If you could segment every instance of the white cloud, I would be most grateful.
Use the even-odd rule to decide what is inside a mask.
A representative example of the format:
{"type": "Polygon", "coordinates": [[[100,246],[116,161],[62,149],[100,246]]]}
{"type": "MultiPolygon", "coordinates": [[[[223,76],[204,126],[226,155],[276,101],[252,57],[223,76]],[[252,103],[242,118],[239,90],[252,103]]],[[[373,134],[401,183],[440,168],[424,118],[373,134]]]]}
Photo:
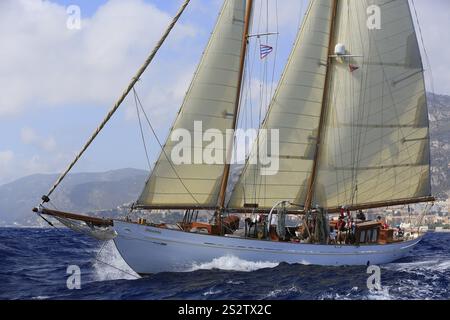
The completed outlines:
{"type": "Polygon", "coordinates": [[[56,153],[52,153],[50,157],[42,156],[38,154],[34,154],[30,156],[24,156],[13,152],[13,151],[8,150],[6,151],[0,151],[0,185],[10,182],[18,178],[29,175],[39,173],[48,174],[50,173],[61,172],[71,158],[69,154],[56,153]]]}
{"type": "MultiPolygon", "coordinates": [[[[66,8],[49,1],[35,0],[2,0],[0,6],[0,38],[2,42],[0,53],[0,85],[2,92],[0,99],[0,116],[18,115],[33,108],[73,105],[109,105],[116,98],[142,62],[169,22],[171,17],[154,6],[141,0],[111,0],[97,10],[93,17],[82,20],[81,30],[69,30],[66,26],[67,18],[66,8]]],[[[194,34],[194,28],[181,24],[176,27],[167,46],[176,46],[179,41],[194,34]]]]}
{"type": "Polygon", "coordinates": [[[56,142],[55,138],[51,136],[47,137],[43,137],[38,134],[35,130],[29,127],[26,127],[21,129],[21,138],[22,142],[28,145],[33,145],[48,152],[53,151],[56,149],[56,142]]]}
{"type": "Polygon", "coordinates": [[[5,167],[11,163],[14,158],[14,152],[10,150],[6,150],[8,151],[0,151],[0,169],[5,167]]]}

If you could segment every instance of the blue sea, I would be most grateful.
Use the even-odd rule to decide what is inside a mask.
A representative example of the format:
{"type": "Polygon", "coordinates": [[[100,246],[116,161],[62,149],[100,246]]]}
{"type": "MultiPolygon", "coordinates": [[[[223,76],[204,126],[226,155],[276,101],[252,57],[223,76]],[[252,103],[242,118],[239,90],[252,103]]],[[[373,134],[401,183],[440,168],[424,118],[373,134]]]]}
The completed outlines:
{"type": "Polygon", "coordinates": [[[381,290],[369,290],[367,284],[368,275],[366,267],[326,267],[246,262],[232,257],[224,257],[202,265],[194,265],[191,272],[157,274],[144,278],[139,278],[123,261],[112,243],[102,243],[65,229],[21,229],[5,228],[0,230],[0,299],[55,300],[113,299],[138,300],[170,299],[237,300],[353,300],[429,299],[436,300],[450,299],[450,234],[429,233],[415,250],[412,256],[392,264],[381,267],[381,290]],[[81,273],[81,289],[69,290],[67,286],[67,268],[72,265],[79,266],[81,273]]]}

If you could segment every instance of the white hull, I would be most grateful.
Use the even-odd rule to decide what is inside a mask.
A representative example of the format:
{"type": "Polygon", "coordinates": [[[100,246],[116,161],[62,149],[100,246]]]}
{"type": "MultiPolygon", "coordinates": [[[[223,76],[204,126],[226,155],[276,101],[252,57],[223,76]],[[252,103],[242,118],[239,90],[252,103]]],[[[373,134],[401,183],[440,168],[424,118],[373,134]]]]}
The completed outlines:
{"type": "Polygon", "coordinates": [[[347,246],[321,245],[300,244],[253,240],[239,238],[221,237],[199,234],[188,233],[139,225],[115,220],[114,227],[118,235],[114,240],[117,248],[123,258],[132,269],[139,274],[150,274],[164,272],[181,272],[191,270],[194,265],[211,262],[215,259],[227,256],[232,256],[246,261],[259,262],[321,265],[328,266],[351,265],[374,265],[390,263],[408,255],[414,247],[421,241],[421,237],[413,240],[394,244],[382,245],[347,246]]]}

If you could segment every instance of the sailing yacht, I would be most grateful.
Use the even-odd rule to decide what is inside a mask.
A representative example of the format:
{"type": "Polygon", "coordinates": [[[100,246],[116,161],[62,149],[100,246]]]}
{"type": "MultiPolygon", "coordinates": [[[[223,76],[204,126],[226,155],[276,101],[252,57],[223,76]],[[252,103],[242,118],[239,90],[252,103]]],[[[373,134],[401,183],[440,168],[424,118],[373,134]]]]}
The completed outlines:
{"type": "MultiPolygon", "coordinates": [[[[429,127],[423,64],[408,0],[311,0],[310,4],[278,86],[261,127],[265,130],[278,130],[279,168],[273,170],[249,159],[258,158],[260,141],[270,145],[274,136],[260,135],[236,183],[230,184],[231,165],[226,163],[208,164],[175,163],[170,157],[177,145],[169,137],[132,211],[185,211],[184,220],[174,224],[152,224],[143,219],[104,219],[53,210],[47,207],[51,195],[130,92],[161,46],[189,2],[185,2],[162,39],[106,118],[74,161],[62,175],[34,211],[45,219],[54,217],[69,227],[103,240],[113,240],[120,254],[133,270],[142,275],[168,271],[187,271],[195,264],[210,262],[219,257],[232,256],[246,261],[322,265],[331,266],[385,264],[406,257],[424,236],[417,232],[396,236],[379,221],[357,220],[356,212],[381,210],[387,207],[431,202],[429,127]],[[199,212],[209,212],[214,216],[209,223],[198,222],[199,212]],[[292,216],[302,217],[298,225],[291,227],[285,222],[292,216]],[[382,18],[371,22],[369,12],[373,12],[382,18]],[[334,233],[337,228],[337,238],[330,237],[334,233]]],[[[208,44],[171,131],[185,129],[195,134],[195,122],[202,122],[202,133],[212,129],[222,132],[236,129],[239,118],[253,7],[253,0],[225,0],[208,44]]],[[[230,145],[221,149],[224,158],[229,158],[230,145]]]]}

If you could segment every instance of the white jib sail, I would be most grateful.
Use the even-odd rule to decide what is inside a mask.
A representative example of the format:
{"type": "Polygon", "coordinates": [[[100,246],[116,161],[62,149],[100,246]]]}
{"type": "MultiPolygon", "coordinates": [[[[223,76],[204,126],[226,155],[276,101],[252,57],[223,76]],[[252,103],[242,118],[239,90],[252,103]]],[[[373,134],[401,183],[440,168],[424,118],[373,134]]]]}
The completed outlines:
{"type": "Polygon", "coordinates": [[[225,0],[216,25],[185,99],[168,139],[142,194],[137,202],[138,206],[165,207],[216,207],[221,181],[224,170],[224,164],[207,164],[201,159],[194,159],[197,149],[207,152],[213,147],[217,150],[222,149],[224,163],[226,158],[225,143],[217,141],[205,142],[198,147],[192,142],[192,148],[187,151],[191,155],[186,164],[176,163],[172,157],[174,148],[180,141],[172,141],[173,133],[179,129],[188,131],[194,140],[194,134],[201,137],[207,130],[213,129],[225,135],[227,129],[232,129],[234,112],[237,97],[241,56],[246,4],[246,0],[225,0]]]}

